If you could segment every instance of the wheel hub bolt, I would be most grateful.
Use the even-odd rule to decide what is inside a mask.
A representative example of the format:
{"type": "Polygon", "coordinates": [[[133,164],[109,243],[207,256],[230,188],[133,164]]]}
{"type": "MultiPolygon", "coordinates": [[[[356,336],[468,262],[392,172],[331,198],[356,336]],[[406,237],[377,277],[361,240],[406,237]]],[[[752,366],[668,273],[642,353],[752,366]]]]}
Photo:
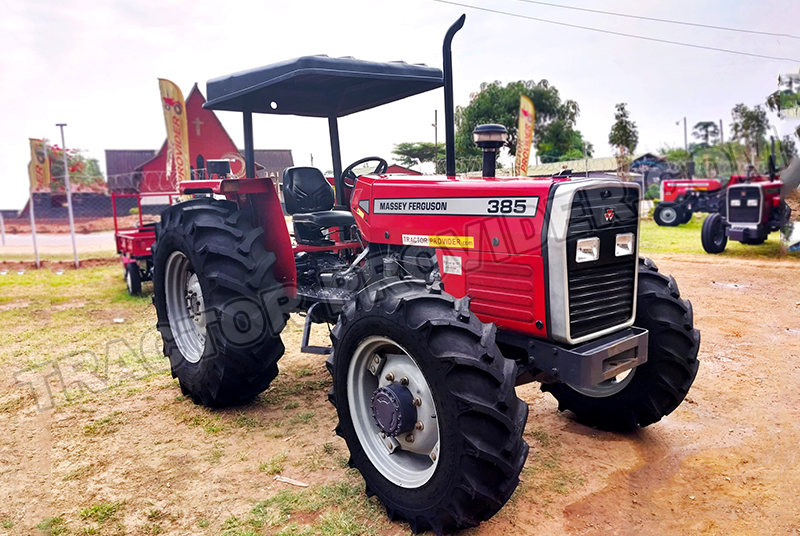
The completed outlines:
{"type": "Polygon", "coordinates": [[[391,372],[390,372],[386,374],[385,379],[390,382],[394,381],[394,374],[391,372]]]}
{"type": "Polygon", "coordinates": [[[400,380],[401,385],[406,386],[409,384],[409,381],[407,377],[402,377],[400,380]]]}
{"type": "Polygon", "coordinates": [[[417,421],[419,422],[416,422],[415,427],[416,430],[420,431],[424,430],[424,425],[421,421],[417,421]]]}
{"type": "Polygon", "coordinates": [[[430,455],[431,460],[434,461],[436,460],[437,456],[435,452],[432,452],[430,455]]]}
{"type": "Polygon", "coordinates": [[[422,402],[420,397],[415,397],[413,401],[413,404],[416,406],[421,406],[422,402]]]}
{"type": "Polygon", "coordinates": [[[407,434],[405,438],[405,441],[409,443],[413,443],[415,439],[413,434],[407,434]]]}

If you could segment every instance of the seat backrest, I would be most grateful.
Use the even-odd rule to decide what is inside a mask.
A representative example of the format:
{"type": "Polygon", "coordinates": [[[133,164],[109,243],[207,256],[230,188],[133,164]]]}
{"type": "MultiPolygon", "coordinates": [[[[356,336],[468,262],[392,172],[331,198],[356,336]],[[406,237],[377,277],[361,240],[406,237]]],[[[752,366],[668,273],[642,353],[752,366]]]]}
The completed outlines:
{"type": "Polygon", "coordinates": [[[283,195],[287,214],[319,212],[331,210],[334,205],[334,193],[333,189],[319,169],[311,167],[291,167],[284,170],[283,175],[283,195]]]}

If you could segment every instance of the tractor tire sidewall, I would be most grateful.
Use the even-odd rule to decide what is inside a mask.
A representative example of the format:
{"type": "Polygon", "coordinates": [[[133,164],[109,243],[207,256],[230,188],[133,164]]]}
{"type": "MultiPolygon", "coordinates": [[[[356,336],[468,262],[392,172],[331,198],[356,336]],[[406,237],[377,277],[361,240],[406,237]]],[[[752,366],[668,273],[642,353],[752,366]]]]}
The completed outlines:
{"type": "Polygon", "coordinates": [[[660,226],[667,226],[672,227],[680,225],[683,215],[683,211],[679,205],[669,202],[662,202],[657,205],[654,212],[654,221],[660,226]],[[668,221],[663,219],[663,212],[668,209],[673,209],[675,215],[674,219],[668,221]]]}
{"type": "Polygon", "coordinates": [[[603,398],[595,398],[584,395],[565,384],[559,383],[542,385],[542,390],[551,392],[559,402],[559,410],[571,410],[581,422],[604,430],[624,432],[655,423],[676,409],[685,397],[696,376],[699,364],[697,357],[701,334],[693,328],[693,312],[690,302],[681,299],[677,284],[673,278],[660,274],[654,263],[648,259],[640,259],[637,313],[634,325],[648,330],[648,360],[634,370],[630,383],[617,393],[603,398]]]}
{"type": "MultiPolygon", "coordinates": [[[[515,394],[516,367],[513,361],[504,358],[495,344],[495,327],[481,323],[473,314],[459,320],[454,308],[455,299],[446,294],[430,295],[423,283],[403,281],[399,285],[409,284],[412,290],[397,298],[373,299],[370,286],[346,305],[332,334],[334,349],[327,365],[334,378],[330,398],[337,408],[340,422],[336,432],[346,440],[351,454],[350,465],[360,470],[367,484],[367,494],[376,494],[386,507],[390,519],[406,519],[414,532],[430,529],[440,534],[476,525],[494,515],[510,497],[517,485],[529,448],[522,436],[529,408],[515,394]],[[350,414],[347,388],[349,364],[355,350],[364,339],[373,335],[386,336],[405,349],[425,375],[435,402],[440,437],[439,454],[436,470],[427,482],[416,488],[403,488],[388,480],[373,464],[361,445],[350,414]]],[[[393,283],[380,282],[373,286],[389,286],[393,283]]]]}
{"type": "MultiPolygon", "coordinates": [[[[443,397],[433,386],[441,385],[447,375],[448,367],[431,354],[419,338],[413,338],[408,330],[404,330],[397,324],[382,318],[371,317],[362,319],[353,324],[338,346],[340,350],[338,354],[343,360],[341,364],[337,363],[334,379],[334,388],[336,393],[347,393],[347,375],[350,357],[360,342],[371,335],[378,333],[391,339],[409,352],[425,375],[435,400],[437,420],[441,422],[455,422],[458,418],[458,412],[454,400],[449,397],[443,397]]],[[[392,489],[392,500],[402,508],[413,508],[421,503],[434,504],[443,496],[447,494],[454,481],[457,464],[453,462],[464,454],[463,449],[453,431],[455,427],[442,427],[440,431],[440,455],[436,471],[430,480],[420,488],[412,489],[404,489],[395,485],[384,477],[372,464],[358,441],[348,442],[355,467],[360,468],[365,480],[371,483],[373,488],[392,489]]],[[[346,411],[339,417],[345,437],[357,438],[350,413],[346,411]]],[[[341,403],[349,403],[345,395],[341,403]]]]}
{"type": "Polygon", "coordinates": [[[142,291],[142,283],[140,271],[138,265],[134,262],[126,264],[125,273],[126,286],[129,295],[134,296],[140,296],[142,291]]]}
{"type": "Polygon", "coordinates": [[[693,215],[693,212],[689,210],[684,210],[683,212],[683,216],[681,219],[680,223],[683,224],[689,223],[692,219],[693,215]]]}
{"type": "Polygon", "coordinates": [[[246,216],[231,202],[199,198],[174,205],[165,211],[156,227],[156,241],[153,246],[153,267],[154,303],[158,318],[158,328],[164,342],[164,353],[169,358],[173,376],[179,379],[182,391],[196,403],[211,407],[222,407],[247,403],[267,388],[278,372],[277,362],[285,350],[279,335],[286,322],[280,304],[284,296],[282,287],[274,280],[271,267],[276,256],[264,250],[261,241],[263,230],[253,228],[246,216]],[[200,360],[193,364],[183,356],[173,334],[167,312],[165,271],[167,260],[176,250],[184,254],[195,271],[203,294],[206,318],[206,343],[200,360]],[[246,316],[249,329],[241,330],[241,323],[242,315],[246,316]]]}
{"type": "Polygon", "coordinates": [[[703,223],[701,231],[701,242],[704,250],[710,254],[718,254],[723,252],[726,248],[728,240],[727,234],[724,228],[724,219],[721,214],[715,213],[709,215],[703,223]],[[718,242],[718,236],[721,231],[723,237],[718,242]]]}

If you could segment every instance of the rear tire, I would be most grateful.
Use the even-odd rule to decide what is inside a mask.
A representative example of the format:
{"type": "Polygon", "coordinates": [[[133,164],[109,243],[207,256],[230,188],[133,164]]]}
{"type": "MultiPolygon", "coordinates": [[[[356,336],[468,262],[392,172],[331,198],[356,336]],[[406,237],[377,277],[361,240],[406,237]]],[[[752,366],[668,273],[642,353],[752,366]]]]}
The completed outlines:
{"type": "Polygon", "coordinates": [[[660,226],[678,226],[682,221],[684,211],[680,206],[675,203],[669,202],[661,202],[656,207],[654,211],[654,221],[660,226]]]}
{"type": "Polygon", "coordinates": [[[125,278],[127,290],[130,296],[140,296],[142,291],[142,283],[140,270],[136,262],[130,262],[125,267],[125,278]]]}
{"type": "Polygon", "coordinates": [[[558,401],[560,411],[570,410],[580,422],[604,430],[625,432],[654,423],[675,410],[685,397],[696,376],[699,364],[697,357],[700,340],[700,332],[693,328],[693,314],[690,302],[682,299],[674,279],[659,273],[655,264],[648,259],[640,258],[639,269],[637,315],[634,325],[649,330],[648,361],[632,370],[628,377],[614,384],[611,380],[589,389],[574,388],[562,383],[544,384],[542,390],[551,393],[558,401]]]}
{"type": "Polygon", "coordinates": [[[726,230],[725,219],[721,214],[715,213],[709,215],[703,223],[701,231],[701,242],[704,249],[707,253],[714,254],[722,253],[726,248],[728,240],[726,230]]]}
{"type": "Polygon", "coordinates": [[[278,372],[277,362],[285,350],[279,335],[286,322],[281,306],[285,300],[283,289],[273,275],[274,254],[267,252],[263,245],[263,229],[253,227],[247,215],[232,202],[199,198],[177,204],[165,210],[155,228],[156,240],[152,248],[153,260],[154,302],[158,318],[158,327],[164,342],[164,353],[170,360],[173,377],[178,378],[182,391],[196,403],[211,407],[220,407],[247,403],[267,388],[278,372]]]}
{"type": "MultiPolygon", "coordinates": [[[[481,323],[470,311],[468,299],[457,300],[444,293],[426,290],[424,283],[414,280],[385,280],[367,288],[346,304],[332,333],[333,351],[327,364],[334,380],[329,399],[336,406],[340,422],[336,430],[346,441],[351,454],[350,464],[360,471],[365,480],[367,495],[376,495],[384,504],[390,519],[406,519],[414,533],[430,529],[439,534],[474,526],[498,513],[516,489],[529,448],[522,436],[529,407],[515,395],[516,366],[513,361],[503,357],[495,343],[496,327],[481,323]],[[356,401],[365,399],[358,391],[369,393],[373,387],[385,384],[397,385],[398,377],[385,377],[397,367],[393,362],[403,351],[426,379],[422,383],[407,373],[409,390],[421,383],[428,385],[433,403],[419,402],[420,411],[433,409],[435,417],[422,431],[433,425],[438,434],[437,456],[412,451],[427,439],[408,442],[404,432],[397,436],[397,449],[391,455],[380,441],[391,441],[391,435],[381,439],[379,425],[356,401]],[[362,361],[368,365],[380,356],[385,360],[375,372],[360,368],[362,361]],[[373,352],[365,362],[361,353],[365,345],[373,344],[373,352]],[[380,345],[396,348],[391,351],[378,349],[380,345]],[[353,378],[361,379],[361,385],[354,385],[353,378]]],[[[431,417],[426,413],[410,417],[420,422],[431,417]]]]}

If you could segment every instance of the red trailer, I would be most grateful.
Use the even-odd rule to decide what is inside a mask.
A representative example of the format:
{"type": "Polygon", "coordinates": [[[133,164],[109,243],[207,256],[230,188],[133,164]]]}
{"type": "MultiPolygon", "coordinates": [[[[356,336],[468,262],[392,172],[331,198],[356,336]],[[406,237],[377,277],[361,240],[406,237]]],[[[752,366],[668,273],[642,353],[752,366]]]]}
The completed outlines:
{"type": "Polygon", "coordinates": [[[118,193],[112,193],[112,203],[116,249],[122,260],[127,288],[130,295],[140,295],[142,282],[152,280],[152,258],[151,247],[155,239],[154,227],[162,210],[178,200],[180,192],[172,192],[118,193]],[[120,204],[129,209],[121,214],[118,209],[120,204]]]}

